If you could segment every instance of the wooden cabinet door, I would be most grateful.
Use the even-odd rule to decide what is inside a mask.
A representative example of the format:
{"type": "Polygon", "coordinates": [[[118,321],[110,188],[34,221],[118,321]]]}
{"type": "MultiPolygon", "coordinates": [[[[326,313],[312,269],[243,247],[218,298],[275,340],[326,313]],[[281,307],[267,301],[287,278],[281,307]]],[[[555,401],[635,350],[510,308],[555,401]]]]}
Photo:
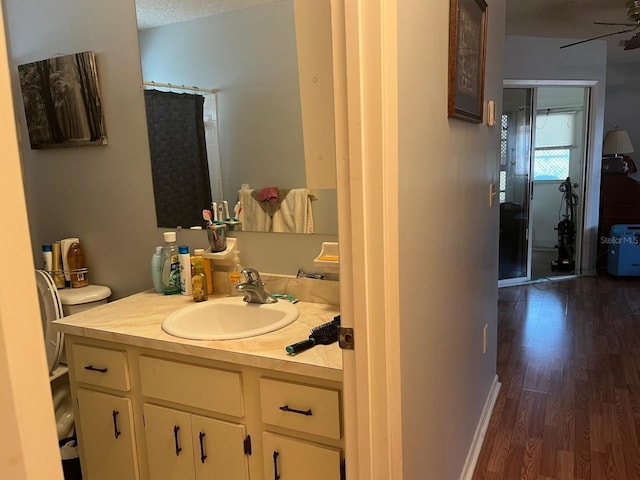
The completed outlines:
{"type": "Polygon", "coordinates": [[[341,480],[341,450],[334,448],[320,445],[280,435],[263,432],[263,447],[265,480],[277,479],[282,480],[341,480]]]}
{"type": "Polygon", "coordinates": [[[92,480],[135,480],[139,479],[137,456],[134,440],[132,405],[130,399],[80,388],[77,392],[78,406],[78,413],[80,422],[80,440],[83,451],[83,477],[92,480]]]}
{"type": "Polygon", "coordinates": [[[190,414],[149,404],[144,404],[143,408],[144,414],[145,432],[147,455],[151,480],[190,480],[195,478],[193,452],[191,436],[190,414]]]}
{"type": "Polygon", "coordinates": [[[191,422],[194,458],[195,464],[196,480],[248,480],[248,459],[244,451],[244,441],[246,437],[246,429],[244,425],[227,422],[199,416],[191,415],[191,422]]]}

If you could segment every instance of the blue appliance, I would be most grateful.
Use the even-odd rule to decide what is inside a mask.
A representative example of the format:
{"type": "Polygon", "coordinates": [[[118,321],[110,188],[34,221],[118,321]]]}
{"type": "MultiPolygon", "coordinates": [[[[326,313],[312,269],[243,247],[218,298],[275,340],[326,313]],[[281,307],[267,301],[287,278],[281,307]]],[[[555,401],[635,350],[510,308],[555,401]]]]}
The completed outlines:
{"type": "Polygon", "coordinates": [[[629,276],[640,275],[640,224],[618,224],[612,226],[609,237],[600,240],[607,242],[607,272],[612,275],[619,276],[629,276]]]}

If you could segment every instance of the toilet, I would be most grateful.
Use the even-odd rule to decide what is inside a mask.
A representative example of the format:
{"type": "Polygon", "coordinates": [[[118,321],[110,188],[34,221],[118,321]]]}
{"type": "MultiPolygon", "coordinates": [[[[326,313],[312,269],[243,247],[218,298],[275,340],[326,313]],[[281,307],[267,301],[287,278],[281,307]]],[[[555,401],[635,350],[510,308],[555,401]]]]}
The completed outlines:
{"type": "Polygon", "coordinates": [[[107,286],[93,285],[75,289],[69,288],[58,290],[50,274],[43,270],[36,270],[36,280],[47,359],[59,441],[70,438],[74,435],[74,417],[68,377],[68,368],[65,364],[64,347],[64,335],[56,331],[51,322],[69,315],[105,304],[112,291],[107,286]]]}

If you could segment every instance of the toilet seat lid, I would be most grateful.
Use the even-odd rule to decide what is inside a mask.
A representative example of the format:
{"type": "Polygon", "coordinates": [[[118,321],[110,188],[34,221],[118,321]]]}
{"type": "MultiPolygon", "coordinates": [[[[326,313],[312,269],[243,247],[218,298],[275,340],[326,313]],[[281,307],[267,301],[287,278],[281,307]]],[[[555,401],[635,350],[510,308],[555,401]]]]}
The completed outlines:
{"type": "Polygon", "coordinates": [[[59,290],[58,294],[63,305],[76,305],[99,301],[103,300],[109,297],[112,293],[109,287],[91,284],[87,286],[78,288],[67,288],[59,290]]]}
{"type": "Polygon", "coordinates": [[[63,309],[58,295],[58,291],[49,273],[43,270],[36,270],[36,283],[39,301],[47,361],[50,375],[57,368],[63,353],[64,342],[63,339],[63,334],[55,330],[51,322],[63,318],[63,309]]]}

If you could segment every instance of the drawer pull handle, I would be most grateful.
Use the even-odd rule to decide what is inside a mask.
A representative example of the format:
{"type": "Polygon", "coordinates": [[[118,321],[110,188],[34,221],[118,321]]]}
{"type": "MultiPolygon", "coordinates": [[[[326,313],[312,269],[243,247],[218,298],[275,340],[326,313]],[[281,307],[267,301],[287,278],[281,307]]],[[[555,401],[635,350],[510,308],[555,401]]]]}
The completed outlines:
{"type": "Polygon", "coordinates": [[[114,435],[117,440],[121,433],[121,431],[119,431],[117,423],[117,417],[119,413],[119,411],[117,410],[113,410],[112,413],[114,429],[114,435]]]}
{"type": "Polygon", "coordinates": [[[99,368],[95,367],[92,365],[88,365],[84,367],[85,370],[94,371],[102,373],[106,373],[108,370],[108,368],[99,368]]]}
{"type": "Polygon", "coordinates": [[[176,425],[174,425],[173,432],[174,432],[175,450],[176,456],[180,456],[179,455],[182,450],[182,449],[179,445],[179,437],[178,433],[180,429],[180,427],[176,425]]]}
{"type": "Polygon", "coordinates": [[[207,457],[204,450],[204,437],[207,435],[203,432],[200,432],[199,435],[200,450],[201,456],[200,458],[202,463],[204,464],[207,457]]]}
{"type": "Polygon", "coordinates": [[[300,410],[291,408],[287,405],[283,405],[285,406],[280,406],[279,409],[285,412],[290,412],[299,414],[307,416],[312,416],[313,414],[311,409],[307,410],[300,410]]]}
{"type": "Polygon", "coordinates": [[[280,480],[280,476],[278,472],[278,461],[279,453],[278,451],[274,451],[273,453],[274,471],[274,480],[280,480]]]}

